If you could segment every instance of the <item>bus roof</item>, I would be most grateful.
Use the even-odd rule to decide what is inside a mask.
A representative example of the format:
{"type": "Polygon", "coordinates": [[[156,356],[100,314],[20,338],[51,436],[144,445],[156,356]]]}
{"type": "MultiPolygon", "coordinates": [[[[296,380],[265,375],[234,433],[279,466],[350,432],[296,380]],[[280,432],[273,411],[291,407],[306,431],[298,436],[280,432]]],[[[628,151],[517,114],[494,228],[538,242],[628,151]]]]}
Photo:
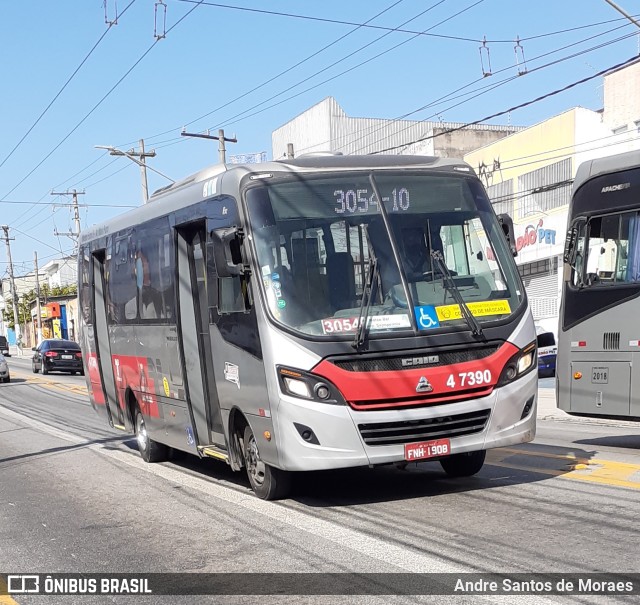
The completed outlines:
{"type": "Polygon", "coordinates": [[[587,181],[599,175],[614,173],[636,167],[640,167],[640,150],[634,150],[628,152],[589,160],[580,164],[577,171],[573,186],[573,194],[587,181]]]}
{"type": "Polygon", "coordinates": [[[81,243],[85,243],[157,217],[163,216],[176,210],[202,201],[208,197],[203,191],[203,184],[217,178],[220,182],[216,188],[217,195],[227,194],[238,189],[242,180],[250,174],[281,173],[309,174],[319,170],[350,171],[368,169],[393,169],[428,168],[475,175],[473,168],[461,159],[411,155],[370,155],[358,156],[327,153],[304,154],[294,159],[286,159],[254,164],[217,164],[206,168],[168,186],[155,191],[147,203],[100,224],[94,225],[80,234],[81,243]]]}

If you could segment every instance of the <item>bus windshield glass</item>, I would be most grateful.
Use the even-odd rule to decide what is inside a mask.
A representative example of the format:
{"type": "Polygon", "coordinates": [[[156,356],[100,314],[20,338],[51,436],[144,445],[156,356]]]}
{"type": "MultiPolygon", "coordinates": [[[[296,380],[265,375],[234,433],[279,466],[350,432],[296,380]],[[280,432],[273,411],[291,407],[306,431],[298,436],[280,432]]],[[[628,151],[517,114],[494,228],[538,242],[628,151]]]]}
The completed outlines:
{"type": "Polygon", "coordinates": [[[371,173],[335,174],[276,181],[247,189],[246,198],[261,285],[272,317],[289,328],[310,336],[352,335],[357,333],[362,306],[366,306],[366,327],[369,338],[388,333],[458,329],[469,326],[451,290],[457,290],[466,306],[479,324],[499,320],[515,311],[524,296],[510,251],[485,192],[477,179],[464,175],[375,171],[371,173]],[[444,279],[441,266],[434,261],[433,250],[441,253],[455,287],[444,279]],[[369,303],[362,305],[363,291],[368,284],[372,285],[369,303]],[[386,212],[384,217],[374,190],[380,191],[386,212]]]}

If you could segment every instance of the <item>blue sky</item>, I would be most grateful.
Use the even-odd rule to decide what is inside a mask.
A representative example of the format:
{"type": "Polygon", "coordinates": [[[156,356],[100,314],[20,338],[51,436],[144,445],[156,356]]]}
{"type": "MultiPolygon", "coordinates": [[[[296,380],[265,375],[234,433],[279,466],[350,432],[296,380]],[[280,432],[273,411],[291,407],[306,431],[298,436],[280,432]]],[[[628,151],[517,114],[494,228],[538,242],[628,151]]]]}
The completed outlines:
{"type": "MultiPolygon", "coordinates": [[[[266,151],[271,159],[271,131],[327,96],[334,96],[350,116],[396,119],[429,104],[430,108],[411,114],[409,118],[469,122],[532,99],[638,55],[640,42],[639,31],[603,0],[400,0],[326,0],[322,2],[238,0],[197,5],[197,0],[166,0],[166,37],[154,43],[155,0],[117,0],[118,23],[108,28],[102,0],[4,1],[0,6],[1,75],[4,86],[0,101],[0,223],[10,225],[16,275],[32,270],[34,249],[42,262],[72,248],[71,240],[53,234],[68,231],[73,224],[70,210],[52,205],[69,201],[51,196],[49,191],[82,190],[81,224],[85,227],[125,211],[112,206],[136,206],[141,200],[140,169],[128,159],[112,157],[94,145],[111,145],[128,150],[144,137],[146,148],[157,152],[149,164],[176,180],[217,161],[217,142],[180,137],[183,124],[191,133],[224,127],[226,135],[236,134],[239,143],[226,145],[228,154],[266,151]],[[529,70],[574,54],[579,55],[514,79],[475,98],[446,99],[454,90],[471,84],[464,92],[476,91],[517,75],[514,45],[519,36],[529,70]],[[483,79],[479,41],[486,37],[493,75],[483,79]],[[69,79],[66,87],[29,134],[20,142],[69,79]],[[301,16],[305,18],[234,9],[229,6],[301,16]],[[432,34],[420,35],[386,29],[396,28],[432,34]],[[95,49],[74,76],[70,77],[96,44],[95,49]],[[362,28],[333,21],[379,26],[362,28]]],[[[494,121],[528,126],[577,105],[593,109],[602,107],[602,82],[601,77],[494,121]]],[[[640,7],[636,0],[621,0],[617,3],[637,17],[640,7]]],[[[160,176],[149,171],[150,191],[169,184],[160,176]]],[[[107,18],[114,17],[115,0],[107,0],[107,18]]],[[[0,253],[0,275],[6,271],[4,247],[0,253]]],[[[165,30],[158,18],[158,32],[165,30]]]]}

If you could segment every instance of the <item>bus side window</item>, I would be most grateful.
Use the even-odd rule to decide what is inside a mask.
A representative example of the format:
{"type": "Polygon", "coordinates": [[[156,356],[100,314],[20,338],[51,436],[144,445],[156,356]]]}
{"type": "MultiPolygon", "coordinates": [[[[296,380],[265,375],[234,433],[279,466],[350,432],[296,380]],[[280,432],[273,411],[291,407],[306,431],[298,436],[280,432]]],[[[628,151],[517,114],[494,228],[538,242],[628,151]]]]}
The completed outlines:
{"type": "Polygon", "coordinates": [[[91,266],[89,252],[87,248],[83,247],[80,252],[79,256],[80,260],[80,266],[81,286],[79,294],[81,312],[86,325],[92,325],[91,298],[91,278],[90,274],[91,266]]]}
{"type": "Polygon", "coordinates": [[[133,232],[114,237],[111,242],[111,253],[106,255],[109,257],[106,279],[107,284],[108,318],[110,324],[124,323],[135,320],[137,316],[136,307],[137,293],[134,269],[133,244],[132,240],[133,232]]]}

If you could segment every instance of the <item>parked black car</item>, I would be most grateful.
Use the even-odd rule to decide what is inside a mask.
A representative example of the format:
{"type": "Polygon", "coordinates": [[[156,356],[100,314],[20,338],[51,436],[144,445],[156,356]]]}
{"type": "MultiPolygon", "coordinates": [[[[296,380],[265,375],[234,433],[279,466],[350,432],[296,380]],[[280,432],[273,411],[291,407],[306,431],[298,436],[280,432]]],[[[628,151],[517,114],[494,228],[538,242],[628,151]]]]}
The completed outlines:
{"type": "Polygon", "coordinates": [[[84,374],[81,348],[76,342],[68,340],[56,339],[48,339],[43,341],[39,346],[33,348],[34,354],[32,358],[32,371],[36,373],[41,370],[43,375],[47,374],[51,371],[59,371],[84,374]]]}
{"type": "Polygon", "coordinates": [[[4,355],[5,357],[10,356],[9,347],[9,345],[6,336],[0,336],[0,355],[4,355]]]}

